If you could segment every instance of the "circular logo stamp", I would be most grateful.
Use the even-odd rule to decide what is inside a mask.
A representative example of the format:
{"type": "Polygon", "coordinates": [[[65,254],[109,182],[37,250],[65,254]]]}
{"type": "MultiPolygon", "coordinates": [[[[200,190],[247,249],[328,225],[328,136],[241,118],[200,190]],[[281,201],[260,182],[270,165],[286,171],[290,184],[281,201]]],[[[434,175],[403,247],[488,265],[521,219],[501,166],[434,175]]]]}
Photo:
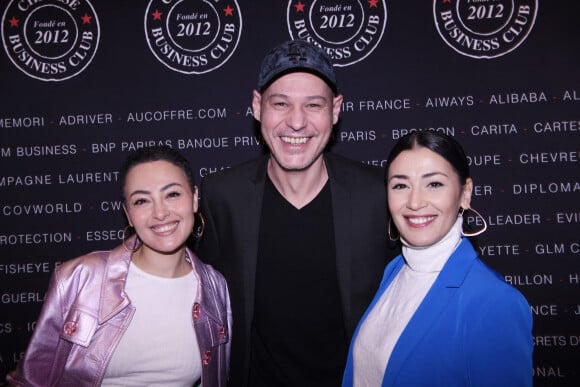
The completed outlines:
{"type": "Polygon", "coordinates": [[[152,52],[159,61],[172,70],[186,74],[200,74],[212,71],[222,65],[231,57],[237,46],[241,35],[242,21],[240,10],[235,0],[151,0],[145,14],[145,31],[148,44],[152,52]]]}
{"type": "Polygon", "coordinates": [[[2,16],[2,39],[5,50],[13,64],[27,75],[33,78],[45,81],[61,81],[74,77],[83,71],[91,62],[97,50],[99,42],[100,30],[97,16],[90,2],[86,0],[55,0],[33,1],[11,0],[2,16]]]}
{"type": "Polygon", "coordinates": [[[474,58],[495,58],[511,52],[525,40],[534,25],[538,7],[537,0],[434,0],[434,19],[439,34],[448,45],[460,54],[474,58]]]}
{"type": "Polygon", "coordinates": [[[349,66],[366,58],[377,46],[382,38],[386,24],[387,12],[384,0],[289,0],[287,10],[287,23],[290,35],[294,39],[303,39],[323,48],[332,59],[335,66],[340,67],[349,66]]]}

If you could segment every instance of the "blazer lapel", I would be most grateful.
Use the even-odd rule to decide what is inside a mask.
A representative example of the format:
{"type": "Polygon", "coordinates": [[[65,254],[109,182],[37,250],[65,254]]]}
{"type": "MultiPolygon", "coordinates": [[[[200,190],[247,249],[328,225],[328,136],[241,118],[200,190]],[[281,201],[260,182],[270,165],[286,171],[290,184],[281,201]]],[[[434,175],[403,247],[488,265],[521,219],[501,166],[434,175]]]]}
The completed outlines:
{"type": "Polygon", "coordinates": [[[243,266],[244,290],[244,294],[246,309],[245,317],[246,328],[251,326],[254,313],[255,284],[260,222],[262,208],[264,188],[267,170],[268,159],[267,155],[259,160],[257,168],[257,172],[249,177],[247,189],[240,197],[239,207],[243,209],[243,230],[239,230],[239,235],[245,235],[246,237],[243,242],[242,261],[243,266]]]}
{"type": "MultiPolygon", "coordinates": [[[[327,170],[331,192],[336,252],[336,268],[343,313],[345,324],[347,324],[348,318],[351,314],[351,304],[350,289],[352,289],[351,281],[352,247],[349,242],[351,230],[349,228],[352,223],[353,216],[351,202],[351,194],[341,176],[337,174],[336,175],[332,157],[325,153],[324,158],[327,170]]],[[[347,331],[353,331],[347,325],[347,331]]]]}
{"type": "Polygon", "coordinates": [[[394,348],[384,376],[383,385],[393,385],[397,375],[396,371],[401,369],[403,365],[435,321],[439,319],[444,312],[446,307],[462,284],[476,256],[471,244],[464,238],[458,247],[448,260],[441,272],[417,310],[403,331],[394,348]]]}

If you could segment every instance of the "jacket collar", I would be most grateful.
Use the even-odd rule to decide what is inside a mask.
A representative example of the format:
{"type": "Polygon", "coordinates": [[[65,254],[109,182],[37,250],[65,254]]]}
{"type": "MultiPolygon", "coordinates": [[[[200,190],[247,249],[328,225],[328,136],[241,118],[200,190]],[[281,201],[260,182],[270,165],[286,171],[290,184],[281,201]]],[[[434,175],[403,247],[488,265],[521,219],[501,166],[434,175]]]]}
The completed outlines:
{"type": "Polygon", "coordinates": [[[251,179],[254,184],[263,185],[265,181],[266,178],[268,162],[270,158],[270,154],[266,154],[259,158],[258,161],[256,171],[251,177],[251,179]]]}
{"type": "MultiPolygon", "coordinates": [[[[132,252],[129,251],[121,244],[109,252],[101,288],[101,293],[99,309],[99,323],[101,324],[113,317],[130,304],[130,300],[125,291],[125,286],[131,260],[132,252]]],[[[226,316],[220,316],[218,305],[210,301],[218,299],[218,295],[211,281],[207,268],[199,259],[199,258],[188,249],[186,249],[186,255],[190,260],[194,274],[196,275],[199,285],[197,295],[195,302],[199,303],[208,317],[224,325],[226,316]]],[[[134,245],[136,236],[133,236],[125,242],[130,246],[134,245]]]]}

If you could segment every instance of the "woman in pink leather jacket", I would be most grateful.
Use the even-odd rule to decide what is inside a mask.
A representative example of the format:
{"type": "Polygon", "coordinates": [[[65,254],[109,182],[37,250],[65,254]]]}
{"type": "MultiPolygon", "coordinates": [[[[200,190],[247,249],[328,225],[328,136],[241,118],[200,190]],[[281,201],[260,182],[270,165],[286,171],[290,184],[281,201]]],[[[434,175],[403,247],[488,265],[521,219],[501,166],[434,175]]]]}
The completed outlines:
{"type": "Polygon", "coordinates": [[[11,386],[135,386],[152,385],[175,386],[223,386],[227,384],[231,338],[231,311],[227,285],[221,274],[198,259],[185,245],[189,235],[203,233],[203,217],[196,226],[195,215],[198,208],[197,189],[190,166],[184,157],[170,147],[151,147],[138,150],[127,158],[119,173],[123,196],[123,207],[129,223],[128,229],[134,229],[136,235],[123,239],[123,244],[110,251],[93,252],[63,263],[54,271],[39,319],[23,360],[6,378],[11,386]]]}

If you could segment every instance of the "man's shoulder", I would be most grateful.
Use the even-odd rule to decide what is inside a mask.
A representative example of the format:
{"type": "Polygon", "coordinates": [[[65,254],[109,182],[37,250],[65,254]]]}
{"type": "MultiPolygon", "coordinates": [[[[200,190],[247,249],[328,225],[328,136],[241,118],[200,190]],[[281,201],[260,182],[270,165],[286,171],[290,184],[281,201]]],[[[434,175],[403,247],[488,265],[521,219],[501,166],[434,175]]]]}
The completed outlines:
{"type": "Polygon", "coordinates": [[[329,152],[325,154],[325,160],[327,163],[328,167],[332,169],[332,173],[338,176],[343,175],[347,173],[360,178],[364,178],[366,177],[374,179],[384,179],[384,168],[367,164],[357,160],[354,160],[338,154],[329,152]]]}
{"type": "Polygon", "coordinates": [[[266,162],[263,156],[248,160],[233,166],[205,176],[202,180],[202,185],[228,184],[228,183],[237,181],[243,179],[247,179],[256,176],[259,169],[266,162]]]}

